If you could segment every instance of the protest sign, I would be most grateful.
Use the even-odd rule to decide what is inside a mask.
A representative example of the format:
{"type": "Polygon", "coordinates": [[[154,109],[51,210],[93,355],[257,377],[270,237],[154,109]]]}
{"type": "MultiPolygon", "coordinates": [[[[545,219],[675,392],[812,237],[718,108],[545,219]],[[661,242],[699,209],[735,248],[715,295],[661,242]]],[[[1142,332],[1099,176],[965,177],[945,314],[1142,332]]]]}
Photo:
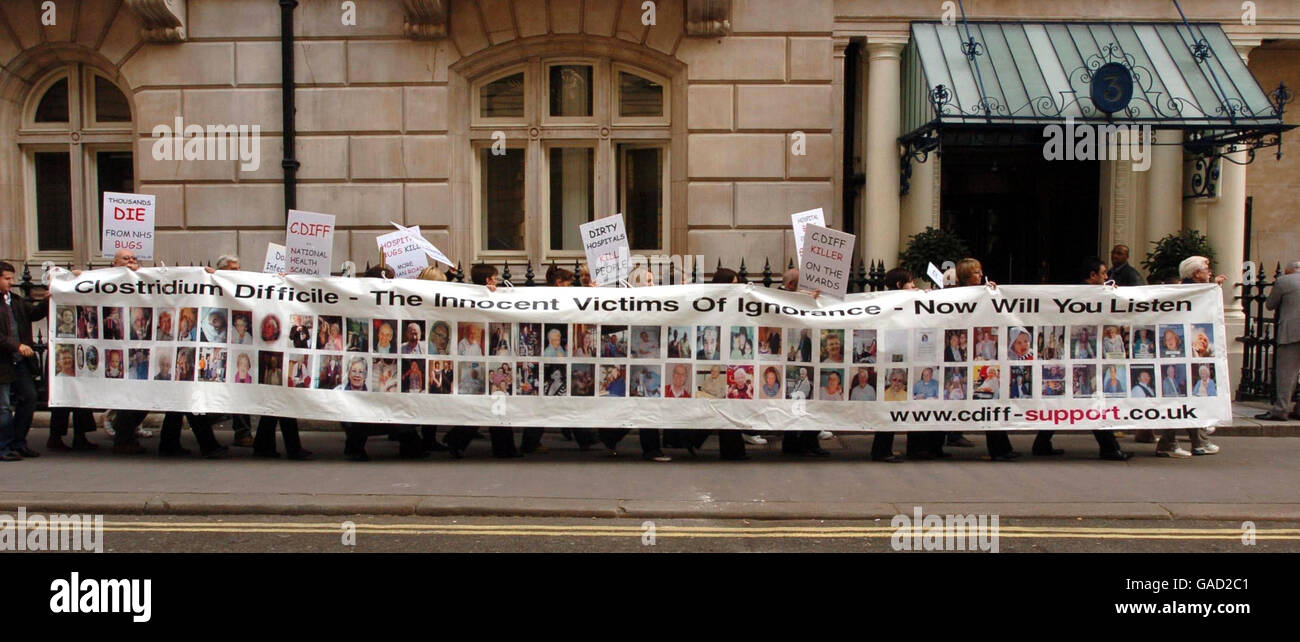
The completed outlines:
{"type": "Polygon", "coordinates": [[[331,271],[331,258],[335,225],[335,215],[308,212],[297,210],[289,210],[286,231],[287,273],[321,276],[328,276],[331,271]]]}
{"type": "Polygon", "coordinates": [[[156,199],[155,195],[108,192],[103,194],[102,213],[102,257],[112,258],[118,250],[130,250],[138,260],[153,260],[154,234],[156,222],[156,199]]]}
{"type": "Polygon", "coordinates": [[[410,233],[414,230],[412,238],[423,250],[427,256],[454,269],[456,265],[440,250],[420,234],[418,227],[410,228],[405,227],[395,222],[389,221],[398,230],[410,233]]]}
{"type": "Polygon", "coordinates": [[[847,294],[849,282],[852,277],[851,260],[856,236],[810,223],[806,226],[805,239],[805,249],[800,258],[800,289],[820,290],[824,295],[842,298],[847,294]]]}
{"type": "Polygon", "coordinates": [[[52,407],[93,407],[108,398],[120,409],[273,415],[332,421],[501,426],[797,430],[811,426],[840,431],[1145,429],[1206,427],[1231,423],[1231,392],[1221,290],[1213,284],[1112,288],[1082,285],[882,291],[814,302],[802,294],[748,285],[681,285],[612,290],[528,286],[490,292],[479,286],[444,282],[274,275],[186,268],[60,272],[51,281],[53,310],[71,308],[82,322],[60,327],[61,314],[50,314],[49,402],[52,407]]]}
{"type": "Polygon", "coordinates": [[[265,273],[282,274],[287,272],[286,263],[286,249],[284,245],[273,243],[268,243],[263,272],[265,273]]]}
{"type": "Polygon", "coordinates": [[[610,285],[626,279],[630,270],[631,256],[622,214],[595,220],[579,226],[587,258],[590,275],[596,285],[610,285]]]}
{"type": "Polygon", "coordinates": [[[824,213],[820,207],[812,210],[796,213],[791,216],[796,246],[797,256],[802,257],[805,229],[808,224],[813,224],[825,227],[824,213]]]}
{"type": "Polygon", "coordinates": [[[428,259],[424,245],[420,243],[422,237],[418,226],[405,228],[376,237],[376,241],[384,258],[385,264],[393,269],[397,278],[417,278],[424,269],[428,267],[428,259]]]}
{"type": "Polygon", "coordinates": [[[931,261],[927,266],[927,274],[932,281],[941,289],[944,288],[944,280],[943,273],[931,261]]]}

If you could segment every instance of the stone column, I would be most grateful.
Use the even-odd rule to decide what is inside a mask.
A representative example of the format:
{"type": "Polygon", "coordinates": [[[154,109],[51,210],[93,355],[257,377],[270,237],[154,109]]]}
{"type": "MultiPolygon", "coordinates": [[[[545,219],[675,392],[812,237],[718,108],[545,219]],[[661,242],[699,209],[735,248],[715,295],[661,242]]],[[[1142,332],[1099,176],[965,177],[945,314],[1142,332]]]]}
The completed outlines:
{"type": "Polygon", "coordinates": [[[1242,307],[1234,298],[1239,292],[1236,287],[1242,277],[1242,264],[1244,260],[1246,178],[1246,167],[1232,162],[1245,163],[1246,152],[1234,152],[1221,160],[1217,199],[1209,205],[1207,236],[1216,253],[1215,272],[1225,274],[1228,278],[1223,287],[1225,318],[1231,320],[1244,319],[1242,307]]]}
{"type": "Polygon", "coordinates": [[[1146,208],[1143,232],[1143,247],[1132,247],[1130,262],[1137,267],[1151,248],[1150,243],[1157,241],[1167,235],[1178,232],[1182,223],[1183,205],[1182,193],[1183,185],[1183,161],[1182,134],[1181,130],[1168,130],[1163,129],[1155,131],[1156,143],[1152,149],[1151,164],[1146,173],[1146,208]]]}
{"type": "Polygon", "coordinates": [[[901,53],[904,43],[891,41],[868,42],[866,46],[868,58],[868,80],[866,110],[864,215],[860,235],[865,235],[865,241],[858,241],[866,260],[883,260],[888,266],[896,263],[900,240],[900,208],[899,195],[900,173],[900,154],[897,140],[900,135],[901,100],[901,53]]]}
{"type": "Polygon", "coordinates": [[[940,189],[939,172],[940,159],[937,153],[931,152],[924,163],[912,162],[908,193],[902,197],[902,211],[899,242],[901,247],[910,237],[923,231],[928,227],[939,227],[938,212],[939,193],[940,189]]]}

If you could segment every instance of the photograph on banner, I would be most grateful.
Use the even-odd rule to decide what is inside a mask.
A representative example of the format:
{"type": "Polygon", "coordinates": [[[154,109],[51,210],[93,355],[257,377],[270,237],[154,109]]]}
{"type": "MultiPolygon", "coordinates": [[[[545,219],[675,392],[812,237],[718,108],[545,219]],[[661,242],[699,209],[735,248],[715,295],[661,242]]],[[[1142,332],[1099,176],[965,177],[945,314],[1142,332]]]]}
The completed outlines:
{"type": "Polygon", "coordinates": [[[810,224],[825,227],[826,224],[823,211],[820,207],[819,208],[796,213],[791,215],[792,225],[797,255],[801,263],[802,261],[806,226],[810,224]]]}
{"type": "Polygon", "coordinates": [[[996,400],[1012,413],[997,425],[1008,430],[1169,426],[1207,427],[1230,419],[1221,294],[1215,286],[1144,286],[1119,290],[1090,286],[1015,286],[850,294],[841,301],[816,301],[773,289],[705,284],[639,290],[635,302],[622,290],[558,295],[548,288],[517,288],[507,298],[474,285],[402,279],[385,285],[399,299],[378,301],[364,279],[295,277],[291,285],[277,275],[227,270],[216,275],[196,267],[123,271],[107,269],[61,274],[52,281],[50,406],[86,408],[107,397],[124,408],[211,413],[286,414],[306,419],[408,422],[431,413],[481,413],[474,396],[510,395],[510,417],[482,414],[483,423],[567,427],[577,411],[591,427],[623,427],[632,417],[661,428],[721,429],[741,423],[763,430],[796,430],[811,423],[834,430],[861,431],[906,424],[908,430],[985,430],[987,425],[919,411],[937,407],[975,411],[996,400]],[[182,295],[123,286],[164,276],[182,295]],[[1054,301],[1085,303],[1108,313],[1072,312],[1054,301]],[[786,404],[807,401],[799,416],[786,404]],[[1041,305],[1007,306],[1006,299],[1041,305]],[[960,316],[936,312],[962,308],[960,316]]]}
{"type": "Polygon", "coordinates": [[[799,272],[799,285],[801,289],[820,291],[823,295],[841,299],[846,295],[852,275],[851,264],[855,239],[854,235],[826,228],[820,225],[810,223],[806,225],[804,240],[804,248],[800,255],[799,272]]]}
{"type": "Polygon", "coordinates": [[[112,258],[117,251],[126,250],[131,251],[138,260],[152,260],[154,256],[154,237],[156,222],[156,196],[143,194],[104,192],[102,204],[102,258],[112,258]]]}
{"type": "Polygon", "coordinates": [[[589,273],[593,283],[599,286],[615,284],[626,279],[631,267],[631,253],[622,213],[581,224],[579,228],[587,260],[589,273]]]}
{"type": "Polygon", "coordinates": [[[335,215],[289,209],[286,228],[286,250],[287,268],[286,273],[319,276],[329,276],[331,272],[331,260],[335,227],[335,215]]]}

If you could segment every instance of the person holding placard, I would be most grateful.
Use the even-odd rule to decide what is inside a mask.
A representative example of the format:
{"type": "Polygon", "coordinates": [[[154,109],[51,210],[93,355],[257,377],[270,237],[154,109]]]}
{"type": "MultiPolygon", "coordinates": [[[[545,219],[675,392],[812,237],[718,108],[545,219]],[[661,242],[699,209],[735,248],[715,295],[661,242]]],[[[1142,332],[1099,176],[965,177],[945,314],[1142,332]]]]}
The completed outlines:
{"type": "MultiPolygon", "coordinates": [[[[831,453],[827,450],[821,447],[819,441],[821,430],[788,430],[783,432],[782,439],[782,454],[818,457],[829,457],[831,453]]],[[[793,292],[799,292],[799,269],[791,268],[783,274],[782,289],[793,292]]],[[[810,361],[812,352],[810,335],[801,335],[800,343],[795,349],[802,355],[806,355],[810,361]]],[[[809,384],[803,398],[811,399],[811,385],[809,384]]]]}
{"type": "MultiPolygon", "coordinates": [[[[1122,450],[1112,430],[1093,430],[1093,434],[1099,446],[1101,459],[1116,461],[1125,461],[1131,458],[1132,454],[1122,450]]],[[[1107,267],[1098,257],[1090,257],[1085,259],[1080,270],[1085,285],[1103,285],[1108,281],[1107,267]]],[[[1051,441],[1055,431],[1038,431],[1031,452],[1036,456],[1057,456],[1064,453],[1063,449],[1054,448],[1051,441]]],[[[1123,385],[1116,380],[1112,385],[1122,393],[1123,385]]],[[[1110,366],[1113,372],[1116,366],[1110,366]]]]}
{"type": "MultiPolygon", "coordinates": [[[[489,430],[493,456],[499,458],[514,458],[523,456],[514,445],[513,429],[505,426],[492,426],[489,430]]],[[[478,432],[478,428],[466,426],[456,426],[449,430],[444,440],[453,458],[460,459],[478,432]]],[[[472,266],[470,273],[472,283],[486,288],[490,292],[495,292],[499,281],[499,272],[496,267],[488,264],[481,263],[472,266]]]]}
{"type": "MultiPolygon", "coordinates": [[[[668,462],[672,459],[662,451],[660,430],[642,427],[638,429],[638,436],[642,452],[642,459],[658,462],[668,462]]],[[[598,430],[600,441],[606,446],[608,453],[612,456],[617,456],[617,444],[631,430],[624,428],[602,428],[598,430]]],[[[627,281],[631,287],[645,287],[654,285],[654,275],[644,266],[639,266],[628,275],[627,281]]]]}

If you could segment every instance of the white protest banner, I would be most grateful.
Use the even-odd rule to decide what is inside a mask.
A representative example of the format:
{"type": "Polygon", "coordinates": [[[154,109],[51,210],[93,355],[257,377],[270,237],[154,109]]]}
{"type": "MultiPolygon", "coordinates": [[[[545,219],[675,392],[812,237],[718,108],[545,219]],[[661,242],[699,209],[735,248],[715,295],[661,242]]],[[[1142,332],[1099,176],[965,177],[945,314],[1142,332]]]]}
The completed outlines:
{"type": "Polygon", "coordinates": [[[286,249],[284,245],[273,243],[268,243],[263,272],[265,273],[282,274],[287,272],[286,263],[286,249]]]}
{"type": "Polygon", "coordinates": [[[153,260],[155,221],[156,199],[155,195],[107,192],[103,195],[102,212],[102,256],[106,258],[113,257],[118,250],[130,250],[138,260],[153,260]]]}
{"type": "Polygon", "coordinates": [[[51,282],[49,397],[52,407],[93,407],[110,398],[121,409],[274,415],[333,421],[504,426],[790,430],[809,427],[847,431],[1144,429],[1206,427],[1231,422],[1231,396],[1221,290],[1212,284],[1109,288],[1102,286],[1000,286],[860,293],[821,303],[778,288],[707,284],[618,289],[523,287],[493,291],[471,285],[431,281],[329,278],[187,268],[59,272],[51,282]]]}
{"type": "Polygon", "coordinates": [[[630,270],[631,256],[622,214],[618,214],[589,222],[579,226],[588,262],[589,271],[593,282],[599,286],[617,283],[627,277],[630,270]]]}
{"type": "Polygon", "coordinates": [[[927,267],[927,274],[929,277],[940,289],[944,288],[944,280],[943,273],[931,261],[927,267]]]}
{"type": "Polygon", "coordinates": [[[417,278],[422,271],[428,267],[428,259],[424,247],[416,238],[422,239],[418,226],[410,228],[405,228],[379,236],[375,239],[385,260],[385,264],[393,268],[396,278],[417,278]]]}
{"type": "Polygon", "coordinates": [[[289,210],[286,231],[287,273],[321,276],[328,276],[331,271],[331,258],[335,225],[335,215],[293,210],[289,210]]]}
{"type": "Polygon", "coordinates": [[[806,244],[805,251],[801,254],[799,280],[801,289],[821,290],[822,294],[842,299],[847,293],[849,282],[852,277],[851,265],[852,253],[855,241],[854,235],[830,229],[811,223],[806,226],[805,239],[806,244]]]}
{"type": "Polygon", "coordinates": [[[808,224],[812,224],[825,227],[824,213],[820,207],[812,210],[796,213],[791,216],[796,246],[797,256],[802,257],[805,229],[808,224]]]}
{"type": "Polygon", "coordinates": [[[450,267],[454,268],[455,266],[447,256],[419,233],[418,226],[411,228],[407,228],[390,220],[391,224],[399,230],[410,233],[414,229],[413,240],[421,246],[426,254],[431,258],[450,267]]]}

